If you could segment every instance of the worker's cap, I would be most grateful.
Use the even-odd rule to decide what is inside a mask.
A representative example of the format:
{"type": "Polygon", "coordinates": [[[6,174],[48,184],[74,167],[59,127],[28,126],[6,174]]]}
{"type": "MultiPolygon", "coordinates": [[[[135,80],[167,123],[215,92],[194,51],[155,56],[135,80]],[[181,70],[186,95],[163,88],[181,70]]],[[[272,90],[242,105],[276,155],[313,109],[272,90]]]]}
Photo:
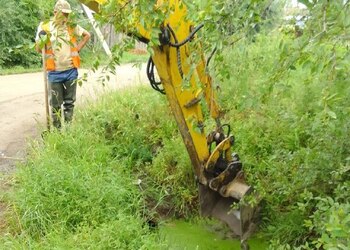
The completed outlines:
{"type": "Polygon", "coordinates": [[[55,11],[59,12],[59,11],[63,13],[70,13],[72,12],[70,4],[67,1],[63,0],[58,0],[55,5],[54,10],[55,11]]]}

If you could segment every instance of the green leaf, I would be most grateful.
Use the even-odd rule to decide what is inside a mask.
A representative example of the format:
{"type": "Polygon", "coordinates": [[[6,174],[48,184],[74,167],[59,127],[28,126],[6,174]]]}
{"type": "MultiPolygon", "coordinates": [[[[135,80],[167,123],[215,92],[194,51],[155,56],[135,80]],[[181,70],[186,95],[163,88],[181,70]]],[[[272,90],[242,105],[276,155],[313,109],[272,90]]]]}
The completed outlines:
{"type": "Polygon", "coordinates": [[[327,112],[328,116],[329,116],[334,119],[337,119],[336,113],[331,110],[327,110],[327,112]]]}

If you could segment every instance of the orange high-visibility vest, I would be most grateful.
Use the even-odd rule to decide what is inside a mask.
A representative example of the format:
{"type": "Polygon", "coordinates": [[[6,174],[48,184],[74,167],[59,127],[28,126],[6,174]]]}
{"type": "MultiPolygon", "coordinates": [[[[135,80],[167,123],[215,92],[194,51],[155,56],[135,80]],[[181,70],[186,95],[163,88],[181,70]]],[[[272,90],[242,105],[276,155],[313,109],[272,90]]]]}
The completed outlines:
{"type": "MultiPolygon", "coordinates": [[[[56,69],[54,59],[54,55],[51,42],[50,39],[50,23],[48,22],[49,23],[44,23],[42,24],[42,28],[48,35],[48,40],[45,47],[46,61],[46,67],[47,71],[53,71],[56,69]]],[[[68,27],[68,31],[70,38],[71,52],[71,56],[73,65],[76,69],[80,67],[80,57],[78,51],[77,44],[77,40],[74,34],[74,28],[70,27],[68,27]]]]}

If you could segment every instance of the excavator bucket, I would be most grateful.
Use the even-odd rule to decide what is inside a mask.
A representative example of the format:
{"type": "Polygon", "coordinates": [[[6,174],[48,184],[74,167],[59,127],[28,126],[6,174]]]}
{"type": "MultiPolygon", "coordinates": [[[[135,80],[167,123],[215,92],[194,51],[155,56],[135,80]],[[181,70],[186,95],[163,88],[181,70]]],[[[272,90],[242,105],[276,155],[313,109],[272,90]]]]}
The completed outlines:
{"type": "Polygon", "coordinates": [[[253,189],[246,182],[242,168],[242,164],[237,153],[231,153],[231,149],[235,141],[234,136],[220,132],[214,131],[207,137],[209,144],[215,142],[216,146],[205,165],[203,174],[206,180],[199,185],[199,194],[201,215],[215,218],[227,224],[235,236],[241,239],[242,249],[247,249],[243,246],[255,229],[255,224],[257,216],[257,208],[240,201],[252,193],[253,189]]]}
{"type": "MultiPolygon", "coordinates": [[[[200,210],[202,216],[215,218],[221,221],[226,223],[233,233],[235,237],[239,238],[241,241],[241,249],[247,249],[246,241],[251,235],[254,231],[256,226],[257,209],[249,205],[239,205],[238,209],[233,208],[233,205],[238,203],[240,201],[232,197],[225,197],[221,194],[202,184],[199,184],[199,188],[200,210]]],[[[248,186],[242,185],[240,190],[237,192],[244,192],[246,196],[251,192],[251,188],[248,186]]]]}

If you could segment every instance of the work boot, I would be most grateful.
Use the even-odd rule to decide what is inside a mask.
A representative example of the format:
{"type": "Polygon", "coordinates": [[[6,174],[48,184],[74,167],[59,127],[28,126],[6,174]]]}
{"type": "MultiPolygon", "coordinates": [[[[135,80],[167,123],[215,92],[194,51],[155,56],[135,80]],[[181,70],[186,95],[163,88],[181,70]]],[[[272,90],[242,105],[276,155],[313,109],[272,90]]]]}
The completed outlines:
{"type": "Polygon", "coordinates": [[[73,115],[73,109],[65,109],[64,112],[64,119],[66,123],[70,123],[72,121],[73,115]]]}
{"type": "Polygon", "coordinates": [[[64,95],[63,102],[64,118],[65,122],[69,123],[72,121],[73,115],[74,104],[76,100],[76,90],[77,84],[73,81],[68,81],[64,83],[64,95]]]}
{"type": "Polygon", "coordinates": [[[53,126],[58,129],[60,129],[62,125],[61,122],[61,109],[59,108],[53,108],[52,111],[52,118],[53,126]]]}

